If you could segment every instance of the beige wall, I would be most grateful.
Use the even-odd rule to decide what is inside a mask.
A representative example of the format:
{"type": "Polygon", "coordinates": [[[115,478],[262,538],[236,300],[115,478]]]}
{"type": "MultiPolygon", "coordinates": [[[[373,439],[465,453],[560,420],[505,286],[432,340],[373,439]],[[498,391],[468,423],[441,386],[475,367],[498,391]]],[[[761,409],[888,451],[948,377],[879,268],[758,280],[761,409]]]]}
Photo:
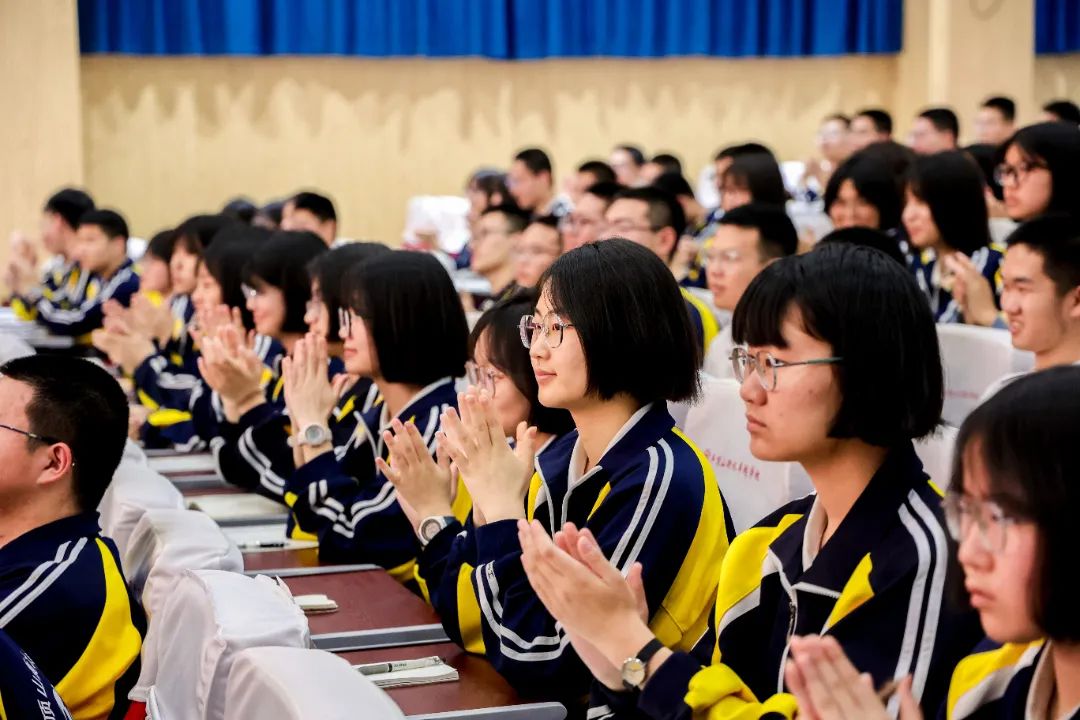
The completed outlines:
{"type": "Polygon", "coordinates": [[[333,58],[137,58],[84,57],[82,73],[87,182],[101,202],[115,204],[129,215],[134,231],[149,233],[189,213],[219,207],[230,194],[245,193],[261,201],[305,185],[325,188],[339,203],[343,234],[398,243],[409,196],[425,193],[459,193],[467,174],[478,165],[507,164],[516,147],[537,144],[550,149],[560,175],[588,156],[605,155],[613,143],[631,139],[651,151],[670,150],[680,154],[695,173],[722,144],[754,138],[766,141],[785,157],[800,157],[811,150],[818,123],[825,114],[871,104],[890,105],[896,80],[894,57],[767,60],[564,61],[500,63],[471,60],[368,60],[333,58]]]}
{"type": "Polygon", "coordinates": [[[37,234],[42,203],[51,192],[63,185],[80,184],[83,179],[83,140],[76,21],[74,0],[0,0],[0,85],[3,89],[3,105],[0,114],[0,261],[8,254],[7,234],[13,228],[20,228],[33,235],[37,234]]]}
{"type": "Polygon", "coordinates": [[[1080,103],[1080,54],[1064,55],[1042,56],[1035,59],[1035,79],[1034,98],[1038,106],[1052,100],[1066,98],[1080,103]]]}

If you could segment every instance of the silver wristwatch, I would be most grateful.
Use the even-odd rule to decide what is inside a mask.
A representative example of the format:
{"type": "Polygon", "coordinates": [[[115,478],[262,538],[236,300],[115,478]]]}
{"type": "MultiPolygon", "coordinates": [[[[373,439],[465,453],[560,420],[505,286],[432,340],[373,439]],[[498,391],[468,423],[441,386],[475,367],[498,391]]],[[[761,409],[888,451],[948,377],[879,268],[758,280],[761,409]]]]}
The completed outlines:
{"type": "Polygon", "coordinates": [[[437,534],[457,519],[453,516],[432,516],[424,519],[420,524],[417,531],[418,536],[422,546],[426,546],[437,534]]]}

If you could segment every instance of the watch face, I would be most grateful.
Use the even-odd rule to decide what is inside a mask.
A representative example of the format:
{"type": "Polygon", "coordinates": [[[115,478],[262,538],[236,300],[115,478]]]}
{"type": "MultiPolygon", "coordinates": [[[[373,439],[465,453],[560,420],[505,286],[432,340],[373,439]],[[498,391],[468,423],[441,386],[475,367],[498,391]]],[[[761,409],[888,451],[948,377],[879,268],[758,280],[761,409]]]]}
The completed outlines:
{"type": "Polygon", "coordinates": [[[635,688],[640,687],[644,681],[646,672],[646,664],[636,657],[627,659],[623,665],[621,674],[624,684],[635,688]]]}
{"type": "Polygon", "coordinates": [[[421,538],[426,542],[434,538],[439,532],[443,526],[438,518],[429,518],[421,524],[420,532],[421,538]]]}
{"type": "Polygon", "coordinates": [[[316,425],[310,425],[303,430],[305,442],[310,445],[317,445],[322,444],[328,441],[328,433],[324,427],[316,425]]]}

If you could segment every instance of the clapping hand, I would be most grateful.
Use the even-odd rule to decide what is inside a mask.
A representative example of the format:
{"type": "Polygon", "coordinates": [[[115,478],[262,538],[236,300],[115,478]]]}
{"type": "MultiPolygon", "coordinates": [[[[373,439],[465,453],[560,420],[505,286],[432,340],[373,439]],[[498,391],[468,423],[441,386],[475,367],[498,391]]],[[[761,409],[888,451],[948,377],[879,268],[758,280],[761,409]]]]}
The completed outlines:
{"type": "Polygon", "coordinates": [[[535,457],[536,429],[521,421],[517,429],[517,441],[513,450],[509,447],[487,391],[476,392],[474,387],[459,396],[460,414],[452,408],[442,413],[439,440],[457,468],[472,498],[474,506],[479,508],[487,522],[525,518],[525,499],[533,470],[535,457]]]}
{"type": "Polygon", "coordinates": [[[451,515],[456,478],[449,456],[441,446],[437,451],[437,457],[433,458],[414,423],[403,423],[396,417],[391,423],[391,430],[383,433],[383,439],[389,450],[390,462],[376,457],[376,468],[395,486],[399,502],[415,529],[426,517],[451,515]]]}

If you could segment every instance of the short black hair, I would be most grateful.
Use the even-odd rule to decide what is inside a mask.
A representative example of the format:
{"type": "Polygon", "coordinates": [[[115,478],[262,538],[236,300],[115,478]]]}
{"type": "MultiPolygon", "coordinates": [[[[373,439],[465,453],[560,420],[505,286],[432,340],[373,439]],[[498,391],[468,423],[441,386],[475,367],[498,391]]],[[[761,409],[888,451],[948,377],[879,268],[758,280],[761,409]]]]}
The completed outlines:
{"type": "Polygon", "coordinates": [[[617,144],[614,149],[627,152],[635,166],[639,167],[643,165],[646,161],[643,151],[637,146],[629,144],[617,144]]]}
{"type": "Polygon", "coordinates": [[[247,224],[251,223],[258,209],[251,200],[245,197],[237,197],[227,202],[222,209],[221,214],[247,224]]]}
{"type": "Polygon", "coordinates": [[[829,179],[824,196],[825,210],[827,214],[838,197],[841,185],[847,180],[851,180],[858,194],[877,209],[879,216],[879,229],[887,231],[898,227],[900,223],[903,201],[901,190],[890,168],[877,156],[864,150],[857,153],[840,164],[829,179]]]}
{"type": "Polygon", "coordinates": [[[640,405],[661,401],[682,401],[696,398],[699,389],[698,370],[701,360],[701,353],[685,300],[670,270],[651,250],[623,238],[615,238],[579,247],[563,255],[544,273],[538,284],[556,312],[573,323],[582,345],[587,365],[587,392],[606,400],[621,394],[631,395],[640,405]]]}
{"type": "Polygon", "coordinates": [[[307,328],[304,319],[307,303],[310,299],[311,281],[307,268],[314,258],[328,250],[325,242],[316,234],[306,231],[279,231],[272,233],[252,256],[244,270],[245,281],[254,286],[268,285],[279,289],[283,294],[286,310],[281,332],[292,333],[305,333],[307,328]]]}
{"type": "Polygon", "coordinates": [[[854,117],[865,117],[871,120],[877,132],[889,135],[893,133],[893,121],[891,115],[885,110],[878,108],[869,108],[858,111],[854,117]]]}
{"type": "Polygon", "coordinates": [[[1075,567],[1075,509],[1080,501],[1080,453],[1076,452],[1075,429],[1080,423],[1080,368],[1064,366],[1033,373],[1012,382],[974,409],[961,426],[956,441],[950,492],[962,492],[965,468],[975,452],[985,466],[990,495],[1009,515],[1033,522],[1038,528],[1036,569],[1030,587],[1036,625],[1050,639],[1072,643],[1080,641],[1080,618],[1075,611],[1075,597],[1080,588],[1077,574],[1068,570],[1075,567]]]}
{"type": "Polygon", "coordinates": [[[917,117],[926,119],[940,132],[949,132],[955,137],[959,137],[959,121],[954,111],[946,107],[933,107],[926,109],[919,113],[917,117]]]}
{"type": "Polygon", "coordinates": [[[81,190],[73,188],[64,188],[49,197],[44,206],[43,211],[58,214],[73,231],[78,225],[80,219],[83,214],[95,208],[94,202],[90,195],[81,190]]]}
{"type": "Polygon", "coordinates": [[[669,226],[675,231],[676,237],[681,237],[686,227],[686,220],[684,211],[674,195],[662,189],[652,186],[645,187],[623,188],[615,196],[613,201],[622,199],[642,201],[648,205],[648,215],[650,225],[655,231],[669,226]]]}
{"type": "Polygon", "coordinates": [[[997,110],[1007,122],[1011,123],[1015,121],[1016,111],[1016,104],[1012,99],[1004,96],[994,96],[987,99],[982,103],[981,107],[997,110]]]}
{"type": "Polygon", "coordinates": [[[775,161],[775,154],[766,146],[756,142],[749,142],[727,146],[718,151],[714,157],[714,161],[719,161],[725,159],[734,159],[738,157],[746,155],[761,154],[771,156],[775,161]]]}
{"type": "Polygon", "coordinates": [[[477,342],[486,334],[485,341],[490,362],[496,368],[507,375],[521,394],[529,401],[530,409],[527,422],[541,432],[562,435],[573,429],[574,423],[569,411],[559,408],[548,408],[540,403],[538,397],[538,386],[531,362],[529,351],[521,342],[519,324],[522,317],[533,313],[536,303],[536,291],[524,289],[490,307],[477,321],[468,338],[468,356],[474,359],[477,342]]]}
{"type": "Polygon", "coordinates": [[[1042,256],[1044,273],[1053,281],[1058,294],[1062,296],[1080,286],[1080,224],[1075,217],[1062,213],[1055,213],[1040,216],[1018,226],[1007,239],[1007,246],[1025,245],[1042,256]]]}
{"type": "Polygon", "coordinates": [[[606,201],[607,205],[610,205],[618,194],[624,189],[624,186],[616,182],[613,181],[609,182],[597,182],[587,188],[585,193],[602,199],[606,201]]]}
{"type": "MultiPolygon", "coordinates": [[[[81,511],[90,512],[97,508],[121,460],[128,434],[128,405],[125,393],[110,374],[93,362],[69,356],[38,354],[11,360],[0,367],[0,375],[32,387],[32,395],[26,407],[28,430],[46,438],[67,444],[71,450],[74,496],[81,511]]],[[[29,437],[27,441],[33,448],[40,442],[29,437]]]]}
{"type": "Polygon", "coordinates": [[[484,194],[489,204],[495,196],[499,195],[499,204],[513,202],[506,183],[506,174],[499,170],[490,168],[482,168],[471,175],[467,185],[467,189],[474,189],[484,194]]]}
{"type": "Polygon", "coordinates": [[[345,277],[345,298],[350,309],[363,319],[375,347],[381,375],[388,382],[424,386],[445,377],[460,377],[464,374],[468,329],[463,309],[450,277],[439,261],[430,254],[405,251],[393,251],[369,260],[350,270],[345,277]]]}
{"type": "Polygon", "coordinates": [[[910,171],[908,188],[915,197],[926,203],[943,242],[949,247],[968,255],[990,244],[989,219],[981,170],[964,151],[954,150],[916,157],[910,171]]]}
{"type": "Polygon", "coordinates": [[[303,191],[297,193],[290,198],[294,210],[305,210],[309,212],[322,222],[329,221],[337,222],[338,217],[332,200],[324,195],[309,191],[303,191]]]}
{"type": "Polygon", "coordinates": [[[155,234],[148,243],[145,251],[145,255],[157,258],[167,263],[170,261],[172,254],[176,238],[174,229],[166,229],[155,234]]]}
{"type": "Polygon", "coordinates": [[[779,165],[771,154],[753,152],[735,156],[721,178],[723,183],[730,179],[749,192],[752,202],[773,204],[783,206],[789,198],[779,165]]]}
{"type": "Polygon", "coordinates": [[[543,149],[533,147],[520,150],[514,157],[514,161],[520,161],[532,174],[536,175],[545,172],[552,175],[552,164],[549,156],[543,149]]]}
{"type": "Polygon", "coordinates": [[[767,260],[794,255],[798,249],[798,234],[792,221],[782,207],[766,203],[751,203],[733,209],[725,213],[719,220],[719,225],[727,225],[756,230],[759,236],[758,247],[760,260],[767,260]]]}
{"type": "Polygon", "coordinates": [[[219,214],[211,215],[203,214],[193,216],[184,220],[175,230],[176,236],[174,250],[181,249],[193,255],[200,255],[211,243],[218,232],[229,225],[239,222],[233,218],[219,214]]]}
{"type": "Polygon", "coordinates": [[[308,275],[314,281],[318,281],[321,299],[329,314],[328,340],[334,342],[338,341],[339,325],[338,310],[348,305],[344,299],[344,278],[348,271],[357,265],[392,251],[386,245],[374,242],[350,242],[318,255],[308,263],[308,275]]]}
{"type": "Polygon", "coordinates": [[[218,284],[221,290],[222,302],[231,308],[239,309],[244,327],[248,329],[254,329],[253,317],[247,307],[242,287],[245,279],[244,270],[250,259],[256,254],[271,235],[271,231],[265,228],[245,225],[241,223],[233,223],[221,229],[215,236],[214,242],[208,246],[200,257],[200,261],[218,284]]]}
{"type": "Polygon", "coordinates": [[[594,176],[596,183],[614,183],[616,180],[616,174],[609,164],[603,161],[594,159],[583,162],[577,167],[577,172],[582,173],[588,173],[594,176]]]}
{"type": "Polygon", "coordinates": [[[819,246],[825,243],[843,243],[870,248],[882,252],[907,269],[907,260],[896,239],[876,229],[855,226],[831,231],[818,242],[819,246]]]}
{"type": "Polygon", "coordinates": [[[768,266],[752,280],[735,308],[731,336],[736,344],[788,346],[781,329],[790,311],[798,310],[805,332],[831,345],[833,355],[844,359],[833,367],[841,390],[841,406],[828,433],[833,438],[856,438],[873,445],[891,448],[928,435],[939,425],[944,397],[944,383],[935,323],[926,299],[909,271],[876,249],[836,242],[823,244],[806,254],[780,259],[768,266]]]}
{"type": "Polygon", "coordinates": [[[694,197],[694,192],[689,183],[681,173],[675,172],[665,172],[659,176],[653,181],[652,185],[676,197],[694,197]]]}
{"type": "Polygon", "coordinates": [[[1044,212],[1066,212],[1077,214],[1080,201],[1080,132],[1072,125],[1059,122],[1046,122],[1027,126],[1019,130],[1000,147],[999,161],[1003,162],[1008,148],[1015,144],[1027,161],[1039,161],[1047,167],[1052,176],[1052,189],[1050,203],[1044,212]]]}
{"type": "Polygon", "coordinates": [[[663,173],[676,173],[682,176],[683,170],[683,166],[681,160],[675,155],[671,153],[658,153],[648,161],[663,168],[663,173]]]}
{"type": "Polygon", "coordinates": [[[109,240],[122,239],[126,241],[129,236],[128,226],[124,218],[116,211],[109,209],[95,209],[86,212],[80,217],[78,226],[91,225],[99,227],[109,240]]]}
{"type": "Polygon", "coordinates": [[[1054,115],[1059,118],[1059,121],[1071,123],[1074,125],[1080,125],[1080,107],[1075,103],[1068,100],[1061,99],[1049,102],[1042,107],[1043,111],[1054,115]]]}
{"type": "Polygon", "coordinates": [[[275,200],[268,202],[258,209],[253,219],[258,218],[264,218],[275,228],[279,227],[282,220],[284,204],[284,200],[275,200]]]}
{"type": "Polygon", "coordinates": [[[531,215],[514,204],[510,203],[506,203],[488,207],[481,212],[481,217],[492,214],[499,214],[506,220],[509,234],[519,233],[528,225],[531,219],[531,215]]]}

